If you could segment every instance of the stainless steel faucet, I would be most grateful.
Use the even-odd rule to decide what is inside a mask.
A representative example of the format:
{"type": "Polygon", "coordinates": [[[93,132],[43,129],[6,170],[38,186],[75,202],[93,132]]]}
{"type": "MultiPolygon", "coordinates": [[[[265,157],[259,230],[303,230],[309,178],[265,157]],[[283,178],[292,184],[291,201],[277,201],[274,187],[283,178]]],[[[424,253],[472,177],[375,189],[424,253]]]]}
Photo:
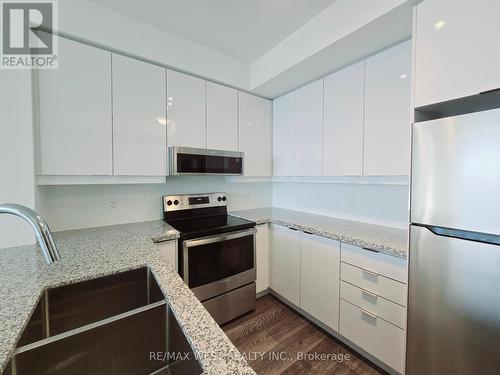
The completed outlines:
{"type": "Polygon", "coordinates": [[[4,204],[0,204],[0,214],[11,214],[22,218],[30,223],[35,232],[37,240],[43,255],[47,263],[51,263],[60,259],[60,256],[56,245],[54,241],[50,230],[47,224],[42,217],[41,217],[33,210],[23,205],[6,203],[4,204]]]}

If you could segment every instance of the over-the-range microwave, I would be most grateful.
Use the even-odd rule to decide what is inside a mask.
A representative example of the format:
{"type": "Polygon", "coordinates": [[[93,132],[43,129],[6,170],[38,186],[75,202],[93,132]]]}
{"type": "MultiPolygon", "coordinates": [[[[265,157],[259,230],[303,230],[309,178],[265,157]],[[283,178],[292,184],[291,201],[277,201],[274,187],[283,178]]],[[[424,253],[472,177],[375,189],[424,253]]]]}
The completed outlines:
{"type": "Polygon", "coordinates": [[[194,148],[179,146],[171,146],[169,149],[169,165],[170,175],[225,175],[242,176],[244,171],[244,153],[242,152],[194,148]]]}

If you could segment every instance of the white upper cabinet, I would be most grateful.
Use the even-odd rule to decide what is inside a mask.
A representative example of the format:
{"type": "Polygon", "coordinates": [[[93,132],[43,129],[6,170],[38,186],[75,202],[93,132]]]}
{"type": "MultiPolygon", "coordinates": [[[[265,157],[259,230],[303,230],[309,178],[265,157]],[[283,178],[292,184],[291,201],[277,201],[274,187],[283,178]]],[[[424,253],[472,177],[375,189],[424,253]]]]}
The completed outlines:
{"type": "Polygon", "coordinates": [[[321,79],[305,86],[297,90],[295,96],[295,115],[296,119],[295,142],[295,175],[300,176],[322,176],[322,159],[323,155],[322,150],[323,108],[323,80],[321,79]]]}
{"type": "Polygon", "coordinates": [[[272,102],[266,99],[243,92],[239,92],[239,151],[244,153],[244,176],[271,176],[272,172],[272,102]]]}
{"type": "Polygon", "coordinates": [[[411,112],[411,41],[407,41],[369,58],[365,63],[365,103],[364,148],[364,175],[409,175],[411,112]]]}
{"type": "Polygon", "coordinates": [[[500,70],[498,66],[500,59],[500,25],[497,18],[500,13],[500,2],[495,0],[426,0],[418,5],[416,20],[415,86],[415,107],[446,101],[477,94],[500,87],[500,70]]]}
{"type": "Polygon", "coordinates": [[[160,67],[123,56],[113,54],[112,59],[113,83],[113,135],[114,175],[145,176],[165,176],[167,171],[166,158],[167,154],[166,143],[166,70],[160,67]]]}
{"type": "Polygon", "coordinates": [[[200,148],[206,148],[206,82],[196,77],[170,70],[167,70],[167,142],[168,146],[180,146],[200,148]]]}
{"type": "Polygon", "coordinates": [[[59,66],[56,70],[38,70],[38,84],[39,88],[37,97],[39,110],[38,117],[39,126],[40,156],[39,175],[112,175],[112,113],[111,96],[111,53],[63,38],[59,38],[59,66]]]}
{"type": "Polygon", "coordinates": [[[278,98],[273,101],[273,176],[295,176],[295,100],[296,96],[294,91],[290,93],[278,98]]]}
{"type": "Polygon", "coordinates": [[[324,117],[323,140],[323,175],[328,176],[361,176],[363,172],[363,125],[364,117],[364,60],[332,74],[324,79],[324,117]]]}
{"type": "Polygon", "coordinates": [[[238,151],[238,94],[237,90],[211,82],[207,82],[207,138],[207,148],[212,149],[238,151]]]}

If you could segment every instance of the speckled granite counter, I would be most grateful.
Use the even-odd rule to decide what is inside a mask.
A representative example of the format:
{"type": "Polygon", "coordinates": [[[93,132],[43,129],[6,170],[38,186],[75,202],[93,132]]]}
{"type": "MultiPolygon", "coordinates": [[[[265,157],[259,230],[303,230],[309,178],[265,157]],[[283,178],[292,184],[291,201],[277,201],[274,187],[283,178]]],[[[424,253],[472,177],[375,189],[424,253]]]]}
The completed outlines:
{"type": "Polygon", "coordinates": [[[36,246],[27,246],[0,250],[0,373],[4,370],[18,340],[33,311],[41,294],[44,289],[147,266],[151,268],[165,296],[195,352],[199,357],[205,374],[255,374],[242,356],[178,275],[161,257],[153,241],[159,242],[177,238],[179,233],[162,221],[147,222],[60,232],[54,234],[62,259],[50,265],[45,264],[36,246]]]}
{"type": "Polygon", "coordinates": [[[258,224],[267,223],[272,223],[292,227],[297,229],[340,241],[346,243],[375,250],[385,254],[405,259],[407,258],[407,237],[408,233],[406,230],[330,217],[285,209],[269,207],[269,208],[254,209],[230,212],[231,215],[245,219],[254,221],[258,224]]]}

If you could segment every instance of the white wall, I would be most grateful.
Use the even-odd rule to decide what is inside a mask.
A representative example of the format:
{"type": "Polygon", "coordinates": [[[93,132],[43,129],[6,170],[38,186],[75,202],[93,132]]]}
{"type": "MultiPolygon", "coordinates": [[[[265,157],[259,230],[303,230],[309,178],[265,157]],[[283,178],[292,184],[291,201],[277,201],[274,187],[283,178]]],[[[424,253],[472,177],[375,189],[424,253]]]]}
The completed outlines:
{"type": "MultiPolygon", "coordinates": [[[[29,71],[0,70],[0,203],[18,203],[34,208],[35,202],[34,189],[33,125],[31,103],[31,83],[29,71]]],[[[0,248],[29,244],[34,242],[34,236],[30,225],[21,219],[10,215],[0,215],[0,248]]]]}
{"type": "Polygon", "coordinates": [[[120,13],[113,11],[89,0],[64,0],[59,2],[59,30],[72,36],[150,60],[179,69],[183,71],[248,90],[249,84],[249,65],[220,53],[157,28],[120,13]]]}
{"type": "Polygon", "coordinates": [[[179,193],[228,192],[229,210],[237,210],[273,206],[391,226],[405,228],[407,224],[407,185],[397,185],[275,182],[243,182],[227,181],[222,177],[194,177],[180,176],[168,178],[167,184],[141,185],[98,185],[76,186],[47,186],[38,188],[40,206],[39,210],[54,230],[63,230],[151,220],[158,220],[162,218],[162,196],[179,193]]]}
{"type": "Polygon", "coordinates": [[[39,187],[40,211],[53,230],[63,230],[133,222],[163,219],[161,196],[182,193],[228,192],[229,210],[236,210],[272,206],[272,184],[255,182],[227,182],[224,177],[198,177],[180,176],[178,177],[169,177],[166,184],[140,185],[99,185],[77,186],[51,186],[39,187]]]}
{"type": "Polygon", "coordinates": [[[358,184],[309,183],[275,183],[273,187],[273,204],[277,207],[299,210],[324,215],[402,228],[406,228],[408,220],[408,185],[358,184]]]}

